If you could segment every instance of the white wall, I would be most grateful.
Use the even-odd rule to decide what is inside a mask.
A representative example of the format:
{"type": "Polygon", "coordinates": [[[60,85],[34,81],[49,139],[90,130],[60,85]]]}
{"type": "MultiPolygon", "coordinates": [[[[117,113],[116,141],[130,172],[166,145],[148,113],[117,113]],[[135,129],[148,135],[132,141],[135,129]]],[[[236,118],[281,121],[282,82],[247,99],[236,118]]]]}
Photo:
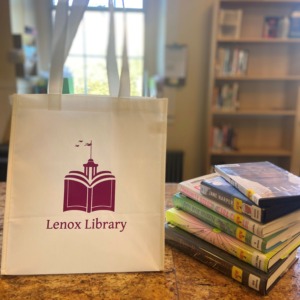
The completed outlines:
{"type": "Polygon", "coordinates": [[[206,105],[207,101],[208,73],[211,23],[212,19],[212,7],[215,0],[167,0],[167,13],[166,34],[167,44],[178,43],[186,44],[188,48],[187,80],[185,86],[178,88],[165,88],[165,94],[174,106],[174,121],[168,125],[168,135],[167,148],[173,150],[183,150],[185,155],[184,168],[184,179],[192,178],[204,174],[205,170],[204,154],[205,148],[206,105]]]}
{"type": "Polygon", "coordinates": [[[9,52],[13,47],[12,42],[12,38],[10,25],[9,10],[9,0],[2,0],[0,3],[0,36],[1,40],[0,55],[0,143],[7,143],[9,138],[10,127],[11,111],[11,107],[9,103],[9,95],[13,94],[16,90],[15,71],[15,67],[13,63],[9,62],[8,58],[9,52]]]}

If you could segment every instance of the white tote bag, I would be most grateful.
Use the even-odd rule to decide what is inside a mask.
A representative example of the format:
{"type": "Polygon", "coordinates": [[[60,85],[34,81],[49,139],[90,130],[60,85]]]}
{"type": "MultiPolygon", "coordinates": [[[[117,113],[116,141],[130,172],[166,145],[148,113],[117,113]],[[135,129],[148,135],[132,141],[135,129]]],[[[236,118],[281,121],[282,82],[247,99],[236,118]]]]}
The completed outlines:
{"type": "MultiPolygon", "coordinates": [[[[158,271],[164,268],[164,196],[167,99],[135,98],[115,96],[77,95],[50,94],[44,95],[14,95],[10,145],[1,270],[1,274],[54,274],[108,272],[158,271]]],[[[61,71],[58,46],[63,39],[67,40],[67,50],[83,10],[82,3],[76,11],[76,3],[84,2],[73,0],[74,12],[66,19],[66,5],[57,14],[58,22],[69,22],[67,39],[62,32],[54,37],[53,65],[51,71],[49,90],[61,90],[62,78],[53,68],[61,71]]]]}

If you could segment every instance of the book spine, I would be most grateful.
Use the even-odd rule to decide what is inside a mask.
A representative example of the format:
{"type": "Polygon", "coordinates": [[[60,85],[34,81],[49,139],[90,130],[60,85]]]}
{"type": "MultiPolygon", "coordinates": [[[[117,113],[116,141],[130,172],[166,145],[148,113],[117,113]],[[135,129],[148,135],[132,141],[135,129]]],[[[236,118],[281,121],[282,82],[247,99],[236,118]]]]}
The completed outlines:
{"type": "Polygon", "coordinates": [[[252,219],[259,222],[263,222],[263,216],[262,209],[256,206],[245,203],[240,199],[221,191],[213,189],[212,187],[205,185],[202,182],[200,190],[202,194],[209,198],[227,206],[231,208],[237,212],[248,216],[252,219]]]}
{"type": "Polygon", "coordinates": [[[226,52],[225,48],[220,47],[219,49],[218,47],[217,58],[216,73],[219,75],[223,75],[224,62],[225,58],[225,52],[226,52]]]}
{"type": "Polygon", "coordinates": [[[235,82],[232,87],[233,93],[232,91],[233,95],[233,101],[234,109],[235,111],[239,109],[239,84],[235,82]]]}
{"type": "Polygon", "coordinates": [[[171,224],[180,228],[188,232],[225,251],[230,254],[264,272],[268,272],[268,267],[269,257],[266,255],[228,235],[213,227],[203,222],[189,214],[179,210],[173,208],[166,211],[166,221],[171,224]]]}
{"type": "Polygon", "coordinates": [[[225,75],[229,75],[231,72],[231,49],[227,48],[225,48],[225,52],[223,66],[223,74],[225,75]]]}
{"type": "Polygon", "coordinates": [[[181,209],[186,212],[207,223],[212,226],[214,226],[231,236],[252,247],[262,252],[266,252],[265,241],[261,238],[238,226],[234,223],[220,215],[196,202],[185,197],[174,195],[172,199],[175,207],[181,209]]]}
{"type": "MultiPolygon", "coordinates": [[[[166,243],[199,261],[208,266],[220,272],[226,276],[235,280],[246,286],[247,286],[257,291],[262,295],[266,295],[267,292],[266,285],[267,280],[266,280],[265,276],[258,276],[257,272],[253,273],[249,272],[246,268],[242,268],[239,262],[233,263],[227,259],[223,259],[220,254],[219,256],[210,245],[209,249],[203,248],[203,242],[199,239],[195,238],[187,233],[175,227],[173,229],[171,225],[166,225],[165,235],[166,243]]],[[[225,255],[226,258],[226,252],[225,255]]]]}
{"type": "Polygon", "coordinates": [[[233,75],[237,74],[238,67],[238,63],[239,49],[237,48],[235,48],[231,50],[232,52],[232,61],[231,74],[233,75]]]}
{"type": "Polygon", "coordinates": [[[179,184],[179,191],[185,195],[193,199],[203,205],[223,216],[228,219],[247,230],[260,237],[263,238],[263,229],[261,224],[257,223],[246,217],[238,213],[237,213],[230,209],[207,198],[200,194],[200,192],[197,193],[187,187],[183,185],[179,184]]]}

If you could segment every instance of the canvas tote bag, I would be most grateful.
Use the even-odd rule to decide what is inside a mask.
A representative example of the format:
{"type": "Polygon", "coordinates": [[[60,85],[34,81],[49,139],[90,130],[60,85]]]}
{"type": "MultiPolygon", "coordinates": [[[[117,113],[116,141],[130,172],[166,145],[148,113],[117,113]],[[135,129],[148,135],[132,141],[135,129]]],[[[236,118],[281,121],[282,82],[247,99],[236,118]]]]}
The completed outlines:
{"type": "MultiPolygon", "coordinates": [[[[61,28],[63,21],[68,23],[67,37],[61,32],[54,37],[54,46],[49,87],[49,91],[59,90],[58,95],[52,92],[44,95],[14,95],[5,213],[1,274],[48,274],[114,272],[157,271],[164,268],[164,195],[167,100],[150,98],[114,96],[80,95],[61,95],[62,75],[62,60],[66,58],[67,49],[62,59],[59,55],[62,51],[57,50],[62,41],[67,40],[66,50],[70,45],[75,29],[79,22],[81,13],[84,9],[80,1],[74,0],[75,12],[66,17],[66,6],[62,5],[63,14],[58,8],[56,27],[61,28]],[[54,68],[60,69],[60,70],[53,81],[54,68]]],[[[118,85],[124,86],[120,90],[129,91],[122,77],[118,85]]],[[[109,87],[112,91],[116,81],[109,87]]]]}

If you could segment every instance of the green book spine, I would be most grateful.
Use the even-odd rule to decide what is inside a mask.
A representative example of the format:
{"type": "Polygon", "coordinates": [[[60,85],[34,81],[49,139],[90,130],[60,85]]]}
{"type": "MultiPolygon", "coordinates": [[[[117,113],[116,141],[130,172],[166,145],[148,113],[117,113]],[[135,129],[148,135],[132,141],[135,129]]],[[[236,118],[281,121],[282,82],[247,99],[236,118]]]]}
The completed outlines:
{"type": "Polygon", "coordinates": [[[266,249],[266,243],[263,239],[244,229],[224,217],[209,209],[195,201],[179,193],[178,193],[173,196],[173,202],[174,206],[187,212],[205,222],[212,226],[216,227],[224,232],[253,247],[264,253],[269,252],[273,247],[269,249],[266,249]]]}

